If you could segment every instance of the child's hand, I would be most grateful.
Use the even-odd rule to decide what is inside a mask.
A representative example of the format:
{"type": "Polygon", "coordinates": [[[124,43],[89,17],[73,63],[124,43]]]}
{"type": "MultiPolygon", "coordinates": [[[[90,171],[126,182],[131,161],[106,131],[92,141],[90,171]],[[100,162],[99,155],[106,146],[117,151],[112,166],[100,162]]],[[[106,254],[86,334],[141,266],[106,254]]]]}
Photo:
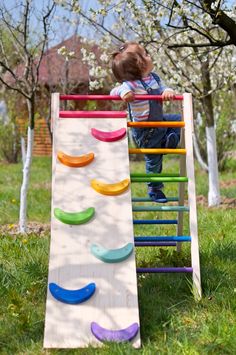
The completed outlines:
{"type": "Polygon", "coordinates": [[[174,98],[175,93],[174,92],[173,90],[168,89],[166,90],[162,93],[162,100],[164,101],[169,100],[173,100],[174,98]]]}
{"type": "Polygon", "coordinates": [[[135,97],[134,92],[131,91],[129,92],[122,97],[122,100],[128,103],[129,102],[130,102],[134,101],[135,97]]]}

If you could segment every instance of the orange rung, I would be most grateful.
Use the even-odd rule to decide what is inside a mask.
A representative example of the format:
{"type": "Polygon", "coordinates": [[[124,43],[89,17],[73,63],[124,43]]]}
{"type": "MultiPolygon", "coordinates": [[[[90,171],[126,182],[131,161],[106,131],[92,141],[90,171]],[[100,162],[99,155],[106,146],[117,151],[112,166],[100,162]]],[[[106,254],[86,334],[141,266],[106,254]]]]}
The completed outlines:
{"type": "Polygon", "coordinates": [[[177,149],[159,148],[130,148],[129,150],[129,154],[182,154],[182,155],[186,154],[186,149],[177,149]]]}
{"type": "Polygon", "coordinates": [[[185,126],[185,122],[183,121],[178,122],[176,121],[144,121],[142,122],[128,122],[127,125],[129,127],[165,127],[183,127],[185,126]]]}

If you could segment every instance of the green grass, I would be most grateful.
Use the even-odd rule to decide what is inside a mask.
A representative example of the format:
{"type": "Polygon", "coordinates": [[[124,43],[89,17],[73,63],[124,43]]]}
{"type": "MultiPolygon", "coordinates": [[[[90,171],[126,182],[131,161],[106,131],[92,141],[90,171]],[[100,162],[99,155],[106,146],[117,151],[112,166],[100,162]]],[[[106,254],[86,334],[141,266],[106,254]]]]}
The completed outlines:
{"type": "MultiPolygon", "coordinates": [[[[217,208],[208,208],[204,205],[198,205],[198,218],[203,296],[201,302],[194,302],[192,295],[191,277],[183,275],[138,275],[138,285],[142,346],[141,350],[135,350],[128,344],[108,344],[101,349],[43,350],[43,335],[47,281],[47,274],[50,236],[47,232],[41,235],[13,236],[6,231],[1,233],[0,240],[0,354],[25,354],[29,355],[46,354],[102,354],[113,355],[134,354],[152,355],[156,354],[179,355],[215,354],[230,355],[236,353],[236,236],[235,208],[230,204],[217,208]]],[[[36,158],[33,163],[29,195],[29,220],[45,223],[50,223],[50,158],[36,158]]],[[[1,195],[0,199],[1,217],[1,224],[16,223],[18,218],[19,188],[21,180],[21,164],[16,165],[0,165],[0,172],[1,195]],[[13,203],[14,198],[17,202],[13,203]]],[[[137,248],[137,262],[139,267],[169,265],[190,266],[190,246],[186,242],[180,254],[169,248],[137,248]]],[[[219,178],[223,184],[222,197],[235,198],[235,185],[231,182],[235,174],[235,165],[234,164],[219,178]]],[[[153,234],[169,235],[176,232],[174,226],[135,226],[135,235],[153,234]]],[[[207,198],[207,175],[196,168],[197,193],[207,198]]],[[[146,184],[132,184],[133,195],[141,196],[146,193],[146,184]]],[[[165,160],[164,169],[169,172],[176,172],[176,162],[171,158],[165,160]]],[[[166,190],[168,196],[177,194],[177,184],[166,184],[166,190]]],[[[144,171],[144,163],[132,163],[132,171],[144,171]]],[[[161,212],[150,212],[149,217],[157,216],[162,217],[161,212]]],[[[185,217],[184,232],[188,234],[188,223],[185,217]]],[[[168,213],[168,218],[175,218],[175,213],[168,213]]],[[[138,213],[138,218],[144,217],[143,213],[138,213]]]]}
{"type": "MultiPolygon", "coordinates": [[[[45,223],[49,222],[51,199],[51,159],[46,157],[33,159],[32,169],[31,170],[30,183],[27,202],[28,206],[27,211],[29,220],[45,223]]],[[[22,178],[21,164],[0,164],[0,224],[6,224],[17,223],[19,215],[20,193],[20,189],[22,178]]]]}

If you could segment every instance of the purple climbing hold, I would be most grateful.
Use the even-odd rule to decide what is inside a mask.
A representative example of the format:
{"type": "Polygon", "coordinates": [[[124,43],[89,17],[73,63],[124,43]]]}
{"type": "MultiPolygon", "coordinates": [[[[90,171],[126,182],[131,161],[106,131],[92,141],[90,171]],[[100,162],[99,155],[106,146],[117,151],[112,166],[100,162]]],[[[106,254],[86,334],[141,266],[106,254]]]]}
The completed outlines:
{"type": "Polygon", "coordinates": [[[106,341],[117,342],[122,342],[131,341],[137,334],[139,330],[139,326],[138,323],[134,323],[128,327],[124,329],[118,330],[109,330],[102,327],[97,323],[92,321],[91,326],[91,330],[93,334],[96,338],[102,342],[106,341]]]}

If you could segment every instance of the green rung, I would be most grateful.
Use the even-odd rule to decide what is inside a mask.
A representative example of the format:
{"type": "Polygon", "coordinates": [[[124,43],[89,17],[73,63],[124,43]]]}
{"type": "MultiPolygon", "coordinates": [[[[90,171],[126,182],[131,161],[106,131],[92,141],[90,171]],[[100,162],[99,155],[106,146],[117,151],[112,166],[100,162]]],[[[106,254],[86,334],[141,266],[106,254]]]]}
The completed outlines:
{"type": "Polygon", "coordinates": [[[131,182],[187,182],[188,180],[188,178],[186,177],[157,177],[159,176],[153,177],[149,177],[148,174],[145,178],[145,176],[141,177],[131,177],[131,182]]]}
{"type": "Polygon", "coordinates": [[[132,206],[132,211],[135,212],[153,211],[178,211],[176,212],[183,211],[189,211],[189,207],[183,206],[132,206]]]}

